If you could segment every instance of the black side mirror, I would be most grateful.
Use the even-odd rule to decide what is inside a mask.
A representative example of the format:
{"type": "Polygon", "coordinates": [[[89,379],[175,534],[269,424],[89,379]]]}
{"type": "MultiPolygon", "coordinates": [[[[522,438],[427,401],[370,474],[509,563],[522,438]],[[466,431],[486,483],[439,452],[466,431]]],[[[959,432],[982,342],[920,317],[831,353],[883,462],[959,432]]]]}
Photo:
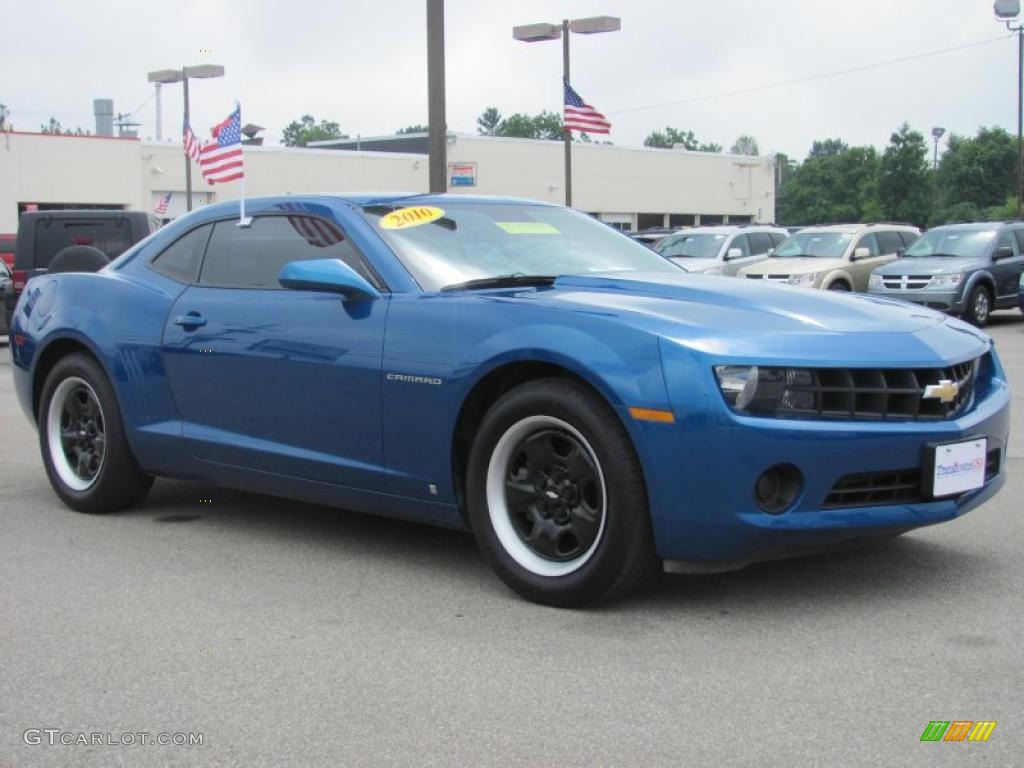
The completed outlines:
{"type": "Polygon", "coordinates": [[[898,248],[896,251],[896,257],[898,258],[902,258],[905,254],[906,252],[906,248],[898,248]]]}
{"type": "Polygon", "coordinates": [[[1004,246],[997,248],[993,255],[994,260],[999,260],[1007,258],[1011,258],[1014,256],[1012,247],[1008,246],[1004,246]]]}

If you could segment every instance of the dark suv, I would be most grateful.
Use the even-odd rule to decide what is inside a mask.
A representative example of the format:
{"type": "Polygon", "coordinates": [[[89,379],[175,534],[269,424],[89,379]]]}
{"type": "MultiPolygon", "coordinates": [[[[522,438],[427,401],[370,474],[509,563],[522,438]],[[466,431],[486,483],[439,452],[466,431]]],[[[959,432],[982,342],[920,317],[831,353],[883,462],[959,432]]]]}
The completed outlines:
{"type": "Polygon", "coordinates": [[[56,210],[22,213],[19,221],[11,283],[5,288],[3,298],[6,324],[9,328],[18,297],[28,280],[38,274],[47,272],[53,259],[60,253],[76,247],[95,249],[110,261],[161,226],[159,218],[145,212],[118,210],[56,210]]]}
{"type": "Polygon", "coordinates": [[[958,315],[978,326],[986,325],[992,310],[1015,307],[1018,300],[1018,287],[1024,265],[1024,221],[1009,221],[956,224],[937,227],[924,234],[897,260],[874,270],[869,281],[869,292],[917,303],[958,315]]]}

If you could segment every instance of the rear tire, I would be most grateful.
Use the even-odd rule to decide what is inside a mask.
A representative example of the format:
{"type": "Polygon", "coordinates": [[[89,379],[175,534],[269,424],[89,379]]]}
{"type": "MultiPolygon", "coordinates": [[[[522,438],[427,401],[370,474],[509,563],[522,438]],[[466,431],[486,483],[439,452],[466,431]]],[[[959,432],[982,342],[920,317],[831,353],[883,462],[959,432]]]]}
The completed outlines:
{"type": "Polygon", "coordinates": [[[850,292],[851,288],[842,280],[838,280],[831,283],[828,287],[828,291],[850,292]]]}
{"type": "Polygon", "coordinates": [[[153,481],[138,465],[128,445],[113,389],[103,371],[94,359],[84,353],[76,353],[60,359],[48,375],[42,391],[38,423],[39,438],[44,466],[53,489],[66,505],[81,512],[96,513],[112,512],[137,504],[146,496],[153,481]]]}
{"type": "Polygon", "coordinates": [[[504,395],[486,414],[472,446],[467,473],[467,492],[470,523],[484,557],[506,584],[528,600],[559,607],[580,607],[634,590],[657,574],[659,562],[654,549],[643,473],[628,434],[611,407],[581,384],[557,378],[525,383],[504,395]]]}
{"type": "Polygon", "coordinates": [[[967,304],[964,309],[963,318],[972,324],[978,327],[984,327],[990,319],[992,307],[992,299],[989,291],[984,285],[976,285],[971,292],[967,304]]]}

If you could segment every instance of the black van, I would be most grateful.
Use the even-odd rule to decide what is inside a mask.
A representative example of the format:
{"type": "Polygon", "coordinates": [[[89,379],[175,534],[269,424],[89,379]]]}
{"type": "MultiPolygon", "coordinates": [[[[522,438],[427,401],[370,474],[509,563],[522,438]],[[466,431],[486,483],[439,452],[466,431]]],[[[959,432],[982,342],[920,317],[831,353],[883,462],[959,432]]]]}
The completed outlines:
{"type": "Polygon", "coordinates": [[[9,328],[18,297],[28,280],[38,274],[47,272],[52,261],[60,253],[70,248],[84,246],[98,251],[110,261],[161,226],[161,220],[148,212],[119,210],[72,210],[30,211],[21,213],[16,242],[12,281],[5,290],[3,299],[6,323],[9,328]]]}

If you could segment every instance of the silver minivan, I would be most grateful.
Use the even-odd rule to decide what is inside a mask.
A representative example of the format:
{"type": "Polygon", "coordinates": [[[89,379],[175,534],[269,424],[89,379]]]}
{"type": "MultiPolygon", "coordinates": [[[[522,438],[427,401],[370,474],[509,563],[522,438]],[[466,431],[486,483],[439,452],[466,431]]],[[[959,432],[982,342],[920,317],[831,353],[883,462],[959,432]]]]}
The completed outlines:
{"type": "Polygon", "coordinates": [[[775,225],[731,225],[699,226],[684,230],[663,239],[654,247],[657,252],[690,272],[735,276],[741,268],[753,265],[767,258],[770,251],[784,241],[790,234],[784,229],[775,225]]]}

